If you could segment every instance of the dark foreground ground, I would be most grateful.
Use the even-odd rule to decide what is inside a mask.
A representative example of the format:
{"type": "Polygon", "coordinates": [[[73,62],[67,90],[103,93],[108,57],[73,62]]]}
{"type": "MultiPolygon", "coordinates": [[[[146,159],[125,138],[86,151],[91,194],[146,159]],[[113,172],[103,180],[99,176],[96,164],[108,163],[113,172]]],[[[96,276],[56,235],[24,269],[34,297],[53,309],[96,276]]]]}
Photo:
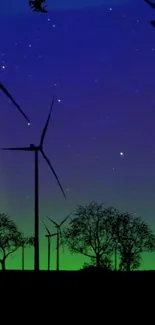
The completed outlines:
{"type": "Polygon", "coordinates": [[[144,289],[143,290],[155,289],[155,271],[142,271],[122,272],[118,271],[108,272],[103,271],[94,269],[95,270],[75,271],[41,271],[37,272],[33,271],[11,271],[13,270],[0,271],[0,290],[13,288],[20,292],[24,290],[25,292],[31,290],[35,292],[42,290],[42,292],[46,293],[46,291],[56,290],[59,288],[72,292],[79,291],[84,292],[95,289],[100,291],[109,292],[113,291],[114,292],[125,292],[129,291],[134,292],[144,289]]]}
{"type": "MultiPolygon", "coordinates": [[[[62,316],[64,322],[75,324],[84,323],[84,317],[87,319],[86,324],[93,324],[98,325],[98,323],[111,325],[115,322],[117,324],[123,323],[124,325],[128,324],[140,324],[141,319],[146,324],[153,324],[148,320],[151,310],[154,314],[155,276],[155,271],[117,272],[106,272],[98,270],[76,271],[39,271],[38,273],[33,271],[9,271],[0,271],[0,309],[3,310],[3,306],[7,307],[7,311],[6,316],[11,315],[13,318],[20,314],[19,318],[24,317],[19,321],[22,325],[27,316],[29,324],[31,325],[30,319],[32,314],[40,318],[42,314],[48,319],[48,323],[53,323],[53,315],[57,315],[58,318],[62,316]],[[9,305],[13,306],[13,315],[9,310],[9,305]],[[147,309],[147,323],[144,319],[144,315],[147,309]],[[95,316],[96,320],[92,320],[95,316]],[[131,321],[128,320],[131,316],[131,321]]],[[[43,324],[47,323],[44,318],[43,324]]]]}

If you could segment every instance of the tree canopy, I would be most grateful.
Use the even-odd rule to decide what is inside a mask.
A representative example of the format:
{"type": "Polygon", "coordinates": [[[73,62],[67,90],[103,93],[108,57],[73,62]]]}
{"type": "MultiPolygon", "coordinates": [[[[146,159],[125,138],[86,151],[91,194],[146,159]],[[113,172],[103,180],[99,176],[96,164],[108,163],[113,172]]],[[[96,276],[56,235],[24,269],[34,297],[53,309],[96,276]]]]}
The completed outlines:
{"type": "Polygon", "coordinates": [[[69,227],[64,232],[65,241],[69,249],[73,253],[80,253],[94,260],[97,267],[101,267],[101,261],[111,254],[112,254],[114,245],[113,240],[113,235],[111,226],[113,222],[113,216],[115,212],[115,208],[105,208],[103,204],[99,204],[93,200],[89,205],[84,206],[80,205],[77,208],[74,218],[70,220],[69,227]]]}
{"type": "Polygon", "coordinates": [[[147,223],[140,218],[126,212],[127,213],[119,213],[115,221],[115,227],[114,232],[116,237],[115,237],[117,244],[117,249],[120,255],[120,270],[124,270],[128,271],[136,269],[140,266],[142,257],[142,253],[147,252],[151,252],[155,250],[155,236],[149,227],[147,223]]]}
{"type": "Polygon", "coordinates": [[[0,262],[2,266],[2,269],[5,269],[5,262],[7,257],[14,252],[21,246],[22,236],[21,232],[18,229],[15,223],[9,218],[7,214],[1,213],[0,214],[0,258],[0,262]]]}
{"type": "Polygon", "coordinates": [[[103,204],[99,204],[93,200],[89,205],[82,206],[82,205],[77,206],[76,212],[69,223],[69,227],[64,232],[65,243],[66,243],[71,253],[80,253],[90,258],[90,263],[84,265],[86,266],[90,265],[107,269],[112,269],[112,256],[117,254],[120,260],[119,269],[128,271],[136,269],[141,265],[142,253],[147,252],[155,251],[155,236],[145,221],[140,218],[128,213],[123,213],[118,211],[112,206],[106,208],[103,204]]]}

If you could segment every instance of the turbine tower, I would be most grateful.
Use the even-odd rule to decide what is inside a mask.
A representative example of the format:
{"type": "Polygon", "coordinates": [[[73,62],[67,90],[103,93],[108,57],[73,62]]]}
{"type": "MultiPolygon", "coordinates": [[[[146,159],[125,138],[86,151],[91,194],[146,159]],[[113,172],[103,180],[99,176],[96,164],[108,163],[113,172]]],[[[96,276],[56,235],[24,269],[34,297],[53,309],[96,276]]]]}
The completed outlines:
{"type": "Polygon", "coordinates": [[[45,224],[43,221],[43,223],[45,228],[47,232],[48,233],[44,236],[47,238],[48,242],[48,271],[50,271],[50,262],[51,248],[51,237],[55,236],[58,234],[56,233],[51,234],[49,230],[45,224]]]}

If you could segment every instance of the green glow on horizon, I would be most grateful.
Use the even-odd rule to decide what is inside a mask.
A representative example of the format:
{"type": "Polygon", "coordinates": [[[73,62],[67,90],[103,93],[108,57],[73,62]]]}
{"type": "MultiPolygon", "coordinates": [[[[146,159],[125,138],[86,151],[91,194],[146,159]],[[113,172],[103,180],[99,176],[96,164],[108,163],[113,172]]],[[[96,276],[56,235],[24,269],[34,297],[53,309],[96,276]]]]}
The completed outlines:
{"type": "MultiPolygon", "coordinates": [[[[68,252],[66,248],[65,249],[65,253],[61,252],[60,257],[60,270],[76,270],[81,269],[84,263],[90,261],[87,258],[79,254],[75,255],[74,253],[73,255],[68,252]]],[[[20,249],[6,260],[6,269],[21,269],[21,249],[20,249]]],[[[155,253],[146,253],[141,256],[143,256],[143,260],[139,270],[155,270],[155,253]]],[[[33,256],[34,258],[34,252],[32,248],[28,248],[26,249],[25,250],[25,270],[29,270],[34,269],[33,256]]],[[[47,247],[42,248],[41,246],[40,253],[40,270],[47,270],[47,247]]],[[[54,251],[51,254],[51,270],[56,270],[56,250],[52,250],[54,251]]]]}

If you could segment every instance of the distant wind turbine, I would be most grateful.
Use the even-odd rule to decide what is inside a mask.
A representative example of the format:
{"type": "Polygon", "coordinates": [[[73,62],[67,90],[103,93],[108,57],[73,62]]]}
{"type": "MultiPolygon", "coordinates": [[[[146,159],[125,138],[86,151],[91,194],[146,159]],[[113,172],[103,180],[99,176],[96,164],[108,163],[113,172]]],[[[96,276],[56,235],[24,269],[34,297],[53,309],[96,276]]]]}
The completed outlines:
{"type": "Polygon", "coordinates": [[[1,82],[0,83],[0,88],[4,93],[12,102],[24,117],[27,121],[28,123],[28,125],[30,125],[30,121],[27,116],[16,102],[13,98],[12,96],[1,82]]]}
{"type": "Polygon", "coordinates": [[[59,271],[59,256],[60,242],[60,238],[62,238],[61,229],[61,227],[69,217],[70,217],[71,213],[66,217],[65,217],[61,223],[59,224],[55,222],[55,221],[48,217],[45,218],[47,218],[55,225],[57,232],[57,244],[56,248],[57,252],[56,265],[56,270],[59,271]]]}
{"type": "Polygon", "coordinates": [[[47,227],[43,221],[43,223],[45,228],[47,232],[48,233],[44,236],[48,239],[48,271],[50,271],[50,262],[51,248],[51,237],[55,236],[58,234],[56,233],[51,234],[48,228],[47,227]]]}
{"type": "Polygon", "coordinates": [[[47,120],[44,127],[41,135],[40,144],[37,146],[33,145],[35,144],[30,144],[29,147],[22,147],[8,148],[4,148],[1,150],[5,150],[26,151],[30,151],[35,153],[35,192],[35,201],[34,205],[35,219],[35,230],[34,257],[34,268],[37,272],[39,269],[39,174],[38,157],[38,153],[40,152],[50,168],[56,179],[65,199],[66,199],[66,196],[58,177],[53,167],[52,166],[50,161],[45,154],[43,149],[43,145],[45,137],[48,127],[54,102],[54,97],[53,99],[48,116],[47,120]]]}

